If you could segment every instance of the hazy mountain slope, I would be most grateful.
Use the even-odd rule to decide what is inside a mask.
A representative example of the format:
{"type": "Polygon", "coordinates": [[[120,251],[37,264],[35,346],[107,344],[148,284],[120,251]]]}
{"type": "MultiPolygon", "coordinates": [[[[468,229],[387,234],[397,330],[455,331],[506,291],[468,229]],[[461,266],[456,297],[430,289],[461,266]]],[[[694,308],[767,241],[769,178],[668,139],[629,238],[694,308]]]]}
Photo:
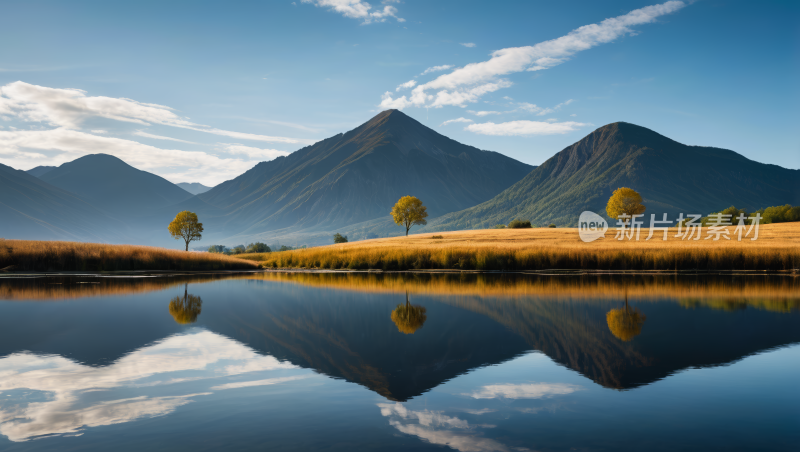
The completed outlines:
{"type": "Polygon", "coordinates": [[[208,187],[202,184],[198,183],[192,183],[183,182],[175,184],[179,187],[194,195],[205,193],[213,187],[208,187]]]}
{"type": "Polygon", "coordinates": [[[125,218],[155,209],[176,204],[191,198],[192,194],[161,177],[135,168],[116,157],[104,154],[94,154],[85,156],[64,164],[42,175],[40,179],[50,184],[78,195],[100,208],[111,213],[125,218]]]}
{"type": "Polygon", "coordinates": [[[263,162],[237,178],[223,183],[198,196],[202,200],[227,212],[223,217],[207,218],[208,225],[245,237],[289,227],[300,229],[341,227],[388,216],[391,208],[400,197],[407,195],[417,196],[427,205],[430,218],[469,207],[490,199],[528,173],[533,167],[497,153],[482,150],[456,142],[428,128],[399,111],[389,110],[379,114],[363,125],[345,134],[340,134],[269,162],[263,162]]]}
{"type": "Polygon", "coordinates": [[[605,205],[614,189],[625,186],[640,191],[648,208],[646,214],[668,212],[673,219],[679,212],[707,214],[734,205],[754,210],[766,206],[800,203],[800,171],[752,161],[730,150],[684,145],[643,127],[621,122],[607,125],[596,130],[578,142],[556,154],[517,183],[490,200],[477,206],[447,215],[430,223],[426,230],[440,230],[490,227],[498,223],[506,223],[515,218],[526,218],[535,223],[544,224],[552,222],[561,225],[575,225],[580,213],[586,209],[605,215],[605,205]]]}
{"type": "Polygon", "coordinates": [[[0,237],[11,239],[89,241],[101,242],[112,241],[125,241],[127,226],[73,194],[52,186],[25,172],[0,164],[0,237]]]}
{"type": "Polygon", "coordinates": [[[29,174],[36,177],[40,177],[44,174],[58,167],[55,166],[38,166],[36,167],[26,171],[29,174]]]}

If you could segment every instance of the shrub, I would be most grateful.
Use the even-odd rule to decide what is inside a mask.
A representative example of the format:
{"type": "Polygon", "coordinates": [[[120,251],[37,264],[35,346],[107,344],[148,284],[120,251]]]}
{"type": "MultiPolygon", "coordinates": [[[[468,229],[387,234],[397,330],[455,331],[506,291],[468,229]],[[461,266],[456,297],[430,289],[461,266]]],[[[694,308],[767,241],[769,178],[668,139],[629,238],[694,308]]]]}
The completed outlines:
{"type": "Polygon", "coordinates": [[[342,236],[341,234],[337,233],[335,233],[333,237],[334,243],[346,243],[349,241],[348,240],[347,236],[342,236]]]}
{"type": "Polygon", "coordinates": [[[430,238],[432,239],[443,239],[443,236],[441,235],[435,235],[430,238]]]}
{"type": "Polygon", "coordinates": [[[532,226],[530,220],[515,219],[508,224],[508,228],[531,228],[532,226]]]}
{"type": "Polygon", "coordinates": [[[493,227],[496,229],[502,229],[506,228],[506,225],[504,224],[498,224],[493,227]]]}
{"type": "Polygon", "coordinates": [[[226,251],[226,247],[222,245],[211,245],[208,249],[209,254],[210,253],[223,253],[226,251]]]}
{"type": "Polygon", "coordinates": [[[550,228],[554,228],[558,227],[556,225],[551,223],[548,227],[550,228]]]}
{"type": "Polygon", "coordinates": [[[249,253],[266,253],[271,252],[271,251],[270,247],[265,244],[260,242],[255,242],[257,243],[252,243],[247,246],[246,252],[249,253]]]}

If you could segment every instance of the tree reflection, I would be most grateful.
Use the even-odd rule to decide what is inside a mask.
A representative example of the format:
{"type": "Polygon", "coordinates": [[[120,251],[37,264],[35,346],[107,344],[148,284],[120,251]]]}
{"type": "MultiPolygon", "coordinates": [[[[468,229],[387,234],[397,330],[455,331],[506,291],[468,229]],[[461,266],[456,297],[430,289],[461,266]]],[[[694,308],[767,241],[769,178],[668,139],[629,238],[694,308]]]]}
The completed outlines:
{"type": "Polygon", "coordinates": [[[405,304],[399,304],[392,312],[391,319],[396,325],[400,332],[406,334],[413,334],[420,328],[421,328],[426,320],[426,308],[418,305],[411,305],[409,302],[408,292],[406,292],[406,300],[405,304]]]}
{"type": "Polygon", "coordinates": [[[614,336],[623,341],[629,341],[640,334],[642,329],[643,324],[646,320],[646,316],[638,311],[636,308],[632,309],[629,307],[626,292],[625,305],[623,308],[609,310],[606,316],[608,327],[614,336]]]}
{"type": "Polygon", "coordinates": [[[182,324],[188,324],[196,322],[198,316],[201,312],[202,306],[202,299],[198,296],[188,294],[188,283],[185,286],[185,292],[183,297],[177,296],[170,301],[169,306],[169,312],[177,323],[182,324]]]}

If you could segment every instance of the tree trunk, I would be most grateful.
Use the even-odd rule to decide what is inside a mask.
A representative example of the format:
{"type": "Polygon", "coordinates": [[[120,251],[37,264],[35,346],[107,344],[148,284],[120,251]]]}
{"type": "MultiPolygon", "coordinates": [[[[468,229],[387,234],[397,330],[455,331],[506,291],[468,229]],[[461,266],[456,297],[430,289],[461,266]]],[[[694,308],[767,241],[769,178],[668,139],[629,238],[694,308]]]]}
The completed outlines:
{"type": "Polygon", "coordinates": [[[186,242],[186,246],[185,251],[189,252],[188,251],[188,246],[190,242],[190,241],[187,240],[186,242]]]}

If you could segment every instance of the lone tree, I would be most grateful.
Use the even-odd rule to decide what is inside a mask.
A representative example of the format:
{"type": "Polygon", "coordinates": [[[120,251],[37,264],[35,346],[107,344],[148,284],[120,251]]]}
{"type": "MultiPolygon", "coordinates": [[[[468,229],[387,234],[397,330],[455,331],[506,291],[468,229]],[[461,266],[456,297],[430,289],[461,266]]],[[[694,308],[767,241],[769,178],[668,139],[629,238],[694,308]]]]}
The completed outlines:
{"type": "Polygon", "coordinates": [[[188,211],[182,211],[176,215],[175,219],[169,224],[168,229],[170,233],[176,240],[183,239],[186,245],[186,250],[187,252],[190,241],[200,240],[202,238],[203,224],[198,222],[198,218],[195,213],[188,211]]]}
{"type": "Polygon", "coordinates": [[[348,243],[348,239],[347,236],[343,236],[339,233],[335,233],[333,237],[334,242],[335,244],[344,243],[348,243]]]}
{"type": "Polygon", "coordinates": [[[391,214],[395,223],[406,228],[406,237],[412,225],[426,225],[427,221],[424,219],[428,216],[426,208],[418,198],[411,196],[404,196],[399,200],[391,210],[391,214]]]}
{"type": "Polygon", "coordinates": [[[645,211],[645,207],[642,203],[642,198],[640,194],[634,190],[626,187],[621,187],[614,191],[607,204],[606,211],[609,217],[613,219],[617,219],[624,214],[631,216],[641,214],[645,211]]]}

